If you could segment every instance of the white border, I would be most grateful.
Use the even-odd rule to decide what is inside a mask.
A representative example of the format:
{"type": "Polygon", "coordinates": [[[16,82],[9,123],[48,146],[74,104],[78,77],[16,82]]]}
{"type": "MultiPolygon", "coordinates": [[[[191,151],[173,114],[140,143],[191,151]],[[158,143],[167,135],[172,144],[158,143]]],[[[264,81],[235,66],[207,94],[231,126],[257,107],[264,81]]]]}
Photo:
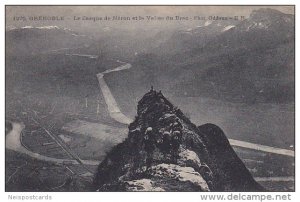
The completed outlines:
{"type": "MultiPolygon", "coordinates": [[[[5,78],[4,70],[5,66],[4,62],[5,60],[4,55],[5,51],[4,42],[4,35],[5,31],[4,24],[5,20],[4,16],[5,5],[23,5],[27,4],[32,5],[36,4],[45,5],[79,5],[87,4],[98,5],[111,5],[115,4],[119,5],[123,4],[128,5],[151,5],[181,5],[185,4],[194,5],[266,5],[274,5],[278,4],[285,5],[296,5],[296,10],[297,10],[297,0],[282,1],[278,0],[259,1],[261,0],[244,0],[243,2],[218,0],[203,1],[195,0],[174,1],[170,0],[150,0],[136,1],[131,0],[126,2],[119,0],[100,1],[92,0],[77,1],[77,0],[68,1],[64,0],[17,0],[2,0],[1,5],[0,14],[1,18],[0,22],[1,32],[1,43],[0,56],[1,60],[0,87],[0,92],[2,93],[1,100],[0,116],[1,134],[2,138],[0,140],[1,144],[0,167],[0,173],[2,173],[0,179],[1,201],[9,201],[7,196],[11,194],[18,195],[44,195],[48,194],[52,196],[53,200],[51,201],[81,201],[79,202],[88,201],[92,202],[95,201],[99,202],[102,201],[129,201],[133,202],[136,201],[140,202],[167,201],[200,201],[200,193],[177,193],[179,192],[171,193],[90,193],[92,192],[84,193],[83,192],[77,193],[24,193],[4,193],[4,187],[5,183],[4,172],[5,167],[4,163],[4,138],[5,108],[4,104],[5,98],[5,88],[4,84],[5,78]]],[[[300,77],[299,72],[296,68],[296,158],[300,156],[298,147],[299,143],[299,138],[297,138],[300,123],[299,118],[299,111],[297,106],[299,105],[299,83],[297,81],[300,77]]],[[[298,159],[296,159],[296,193],[285,193],[292,195],[292,201],[300,201],[300,197],[297,191],[299,191],[300,183],[298,177],[298,173],[300,173],[300,168],[298,164],[298,159]]],[[[296,33],[299,33],[298,25],[300,20],[296,11],[296,33]]],[[[296,58],[300,56],[298,51],[299,43],[297,39],[298,35],[296,35],[296,58]]],[[[268,194],[274,195],[277,193],[269,193],[268,194]]],[[[228,195],[228,192],[223,194],[228,195]]],[[[297,68],[297,59],[296,61],[296,66],[297,68]]]]}

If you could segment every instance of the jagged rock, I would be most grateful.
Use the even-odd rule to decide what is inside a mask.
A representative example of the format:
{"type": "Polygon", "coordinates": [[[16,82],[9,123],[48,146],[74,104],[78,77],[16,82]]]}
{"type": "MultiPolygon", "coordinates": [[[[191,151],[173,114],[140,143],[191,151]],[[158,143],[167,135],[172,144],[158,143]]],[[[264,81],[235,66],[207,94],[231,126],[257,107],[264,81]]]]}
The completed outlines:
{"type": "Polygon", "coordinates": [[[172,105],[161,93],[153,90],[145,94],[138,104],[136,118],[129,126],[129,131],[128,138],[122,143],[114,147],[104,160],[99,166],[94,182],[95,190],[102,191],[263,191],[262,187],[254,180],[250,173],[235,153],[222,130],[218,127],[212,124],[207,124],[197,127],[177,108],[172,105]]]}
{"type": "Polygon", "coordinates": [[[153,187],[153,181],[149,179],[141,179],[137,180],[129,181],[124,182],[128,184],[125,185],[128,191],[165,191],[165,190],[159,187],[153,187]]]}

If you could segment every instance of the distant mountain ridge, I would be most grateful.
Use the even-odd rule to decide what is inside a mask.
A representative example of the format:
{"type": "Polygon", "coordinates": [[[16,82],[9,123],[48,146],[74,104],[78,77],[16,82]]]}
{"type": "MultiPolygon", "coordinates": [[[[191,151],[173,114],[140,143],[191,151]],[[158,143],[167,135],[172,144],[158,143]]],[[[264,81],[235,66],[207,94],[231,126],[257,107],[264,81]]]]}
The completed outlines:
{"type": "Polygon", "coordinates": [[[130,80],[128,83],[133,82],[132,86],[145,88],[154,83],[158,87],[168,91],[176,96],[207,97],[231,102],[262,103],[294,103],[295,89],[294,83],[295,67],[294,61],[295,55],[295,34],[294,15],[285,14],[273,9],[260,9],[252,12],[248,18],[242,21],[232,20],[222,20],[206,21],[196,27],[189,28],[184,30],[174,30],[167,32],[162,31],[131,33],[124,33],[120,30],[107,27],[102,28],[106,34],[99,33],[99,41],[95,41],[87,36],[79,34],[71,30],[54,26],[36,27],[25,27],[21,28],[9,27],[6,32],[6,56],[29,56],[46,53],[63,53],[69,52],[77,54],[104,55],[104,57],[115,58],[119,60],[127,61],[133,64],[129,78],[118,78],[130,80]]]}
{"type": "MultiPolygon", "coordinates": [[[[165,44],[161,44],[159,50],[154,50],[152,55],[160,58],[160,63],[150,68],[154,74],[161,69],[162,66],[166,67],[165,73],[160,72],[156,76],[156,80],[164,80],[164,83],[170,82],[170,87],[166,87],[177,96],[190,96],[195,97],[199,96],[208,97],[234,102],[241,102],[254,103],[258,102],[285,103],[289,103],[294,102],[294,82],[295,66],[294,62],[295,54],[295,33],[294,16],[289,14],[285,14],[273,9],[260,9],[252,12],[249,18],[242,21],[238,21],[234,24],[230,21],[217,21],[189,30],[189,32],[179,32],[169,39],[165,44]]],[[[137,66],[142,69],[144,65],[137,62],[137,66]]],[[[151,62],[148,54],[144,59],[151,62]]],[[[139,61],[143,61],[143,58],[138,58],[139,61]]]]}
{"type": "Polygon", "coordinates": [[[69,49],[73,48],[86,47],[92,44],[93,40],[89,37],[78,33],[70,29],[66,28],[61,28],[57,26],[44,26],[38,27],[27,26],[18,28],[14,27],[8,27],[6,31],[6,52],[8,56],[14,55],[21,56],[32,55],[63,49],[69,49]]]}

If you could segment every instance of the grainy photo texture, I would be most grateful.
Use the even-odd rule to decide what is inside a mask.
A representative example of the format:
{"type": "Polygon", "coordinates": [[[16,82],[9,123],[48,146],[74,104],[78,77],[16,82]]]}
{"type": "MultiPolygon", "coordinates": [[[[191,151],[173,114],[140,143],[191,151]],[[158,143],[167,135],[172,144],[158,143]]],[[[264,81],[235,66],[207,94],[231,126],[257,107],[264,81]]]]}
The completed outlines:
{"type": "Polygon", "coordinates": [[[5,43],[5,105],[5,187],[6,191],[31,192],[119,191],[178,191],[182,192],[197,191],[252,191],[295,191],[295,25],[294,6],[98,6],[7,6],[6,11],[5,43]]]}

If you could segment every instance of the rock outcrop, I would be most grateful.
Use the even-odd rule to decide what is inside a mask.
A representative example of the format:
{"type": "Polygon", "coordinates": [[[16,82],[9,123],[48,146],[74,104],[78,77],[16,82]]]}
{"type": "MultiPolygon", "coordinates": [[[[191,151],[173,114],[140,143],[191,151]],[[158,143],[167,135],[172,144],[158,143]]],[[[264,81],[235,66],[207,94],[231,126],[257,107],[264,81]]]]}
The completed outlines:
{"type": "Polygon", "coordinates": [[[128,138],[122,143],[114,147],[99,166],[98,171],[94,180],[94,186],[96,191],[262,191],[263,189],[253,178],[243,163],[235,153],[222,130],[218,126],[211,124],[207,124],[197,127],[185,116],[181,110],[171,104],[161,93],[151,89],[138,103],[137,114],[136,118],[129,126],[129,131],[128,138]]]}

